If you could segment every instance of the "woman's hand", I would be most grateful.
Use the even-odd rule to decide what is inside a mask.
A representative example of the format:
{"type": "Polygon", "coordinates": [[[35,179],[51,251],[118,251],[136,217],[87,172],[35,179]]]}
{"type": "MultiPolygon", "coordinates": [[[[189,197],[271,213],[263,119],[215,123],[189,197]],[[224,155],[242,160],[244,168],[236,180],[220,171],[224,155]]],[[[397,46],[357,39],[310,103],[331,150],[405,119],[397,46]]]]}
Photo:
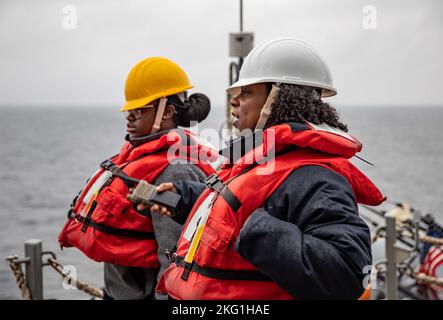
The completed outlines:
{"type": "MultiPolygon", "coordinates": [[[[150,212],[155,214],[159,214],[163,216],[173,217],[171,216],[175,215],[165,207],[155,204],[151,206],[150,207],[150,212]]],[[[174,183],[168,182],[164,183],[163,183],[156,187],[156,192],[161,193],[165,191],[171,191],[177,193],[177,191],[173,184],[174,183]]],[[[141,203],[137,205],[137,210],[141,211],[149,207],[150,206],[145,204],[141,203]]]]}

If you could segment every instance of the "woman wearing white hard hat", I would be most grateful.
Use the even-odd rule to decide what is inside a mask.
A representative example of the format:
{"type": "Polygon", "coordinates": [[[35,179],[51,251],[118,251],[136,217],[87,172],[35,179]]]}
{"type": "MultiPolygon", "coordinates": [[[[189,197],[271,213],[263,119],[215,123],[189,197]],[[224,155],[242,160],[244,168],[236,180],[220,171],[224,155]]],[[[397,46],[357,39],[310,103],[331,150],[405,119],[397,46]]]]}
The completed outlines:
{"type": "MultiPolygon", "coordinates": [[[[328,68],[313,48],[305,43],[294,39],[278,39],[258,45],[246,58],[237,81],[227,90],[231,95],[233,122],[240,136],[221,152],[230,159],[219,172],[207,179],[205,184],[183,181],[161,184],[157,191],[172,190],[182,195],[179,214],[172,218],[186,223],[170,266],[165,272],[158,285],[157,291],[167,293],[172,299],[356,299],[368,292],[363,286],[368,264],[372,265],[370,231],[358,214],[357,204],[378,205],[385,199],[376,186],[348,160],[363,148],[358,140],[346,133],[347,127],[340,121],[336,111],[321,99],[336,94],[328,68]]],[[[154,206],[150,211],[173,216],[168,210],[154,206]]]]}

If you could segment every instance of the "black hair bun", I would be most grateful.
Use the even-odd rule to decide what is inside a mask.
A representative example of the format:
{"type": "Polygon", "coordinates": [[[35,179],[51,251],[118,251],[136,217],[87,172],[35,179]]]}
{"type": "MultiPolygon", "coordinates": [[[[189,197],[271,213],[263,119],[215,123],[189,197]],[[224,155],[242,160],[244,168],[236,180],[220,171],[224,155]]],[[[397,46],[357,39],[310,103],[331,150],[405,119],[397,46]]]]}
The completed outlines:
{"type": "Polygon", "coordinates": [[[200,122],[204,120],[210,112],[211,104],[209,99],[206,95],[199,93],[194,93],[188,97],[188,99],[184,101],[185,107],[183,108],[177,108],[178,115],[177,113],[176,121],[177,125],[185,127],[190,127],[193,121],[200,122]]]}

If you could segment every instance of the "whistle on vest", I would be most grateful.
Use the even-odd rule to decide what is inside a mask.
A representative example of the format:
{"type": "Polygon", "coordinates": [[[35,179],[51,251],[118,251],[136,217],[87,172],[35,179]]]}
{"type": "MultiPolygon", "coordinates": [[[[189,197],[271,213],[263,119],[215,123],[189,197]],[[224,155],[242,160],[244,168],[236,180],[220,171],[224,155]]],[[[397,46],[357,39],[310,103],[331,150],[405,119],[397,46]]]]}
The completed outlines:
{"type": "Polygon", "coordinates": [[[174,212],[180,199],[180,195],[174,192],[170,191],[166,191],[159,193],[156,190],[156,186],[149,183],[141,179],[133,191],[125,197],[130,201],[136,204],[142,203],[152,206],[150,205],[156,204],[167,208],[169,211],[174,212]]]}

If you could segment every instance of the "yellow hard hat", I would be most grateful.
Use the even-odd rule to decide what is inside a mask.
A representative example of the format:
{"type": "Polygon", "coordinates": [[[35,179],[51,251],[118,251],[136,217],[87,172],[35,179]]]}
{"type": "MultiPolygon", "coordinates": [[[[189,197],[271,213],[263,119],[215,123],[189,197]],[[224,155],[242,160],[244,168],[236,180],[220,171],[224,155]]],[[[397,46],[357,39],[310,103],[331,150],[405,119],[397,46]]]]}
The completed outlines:
{"type": "Polygon", "coordinates": [[[125,88],[126,104],[123,105],[120,110],[125,111],[136,109],[142,107],[151,102],[157,99],[183,92],[193,87],[190,82],[188,77],[181,67],[172,61],[162,57],[151,57],[143,60],[136,64],[130,72],[127,79],[125,88]]]}

